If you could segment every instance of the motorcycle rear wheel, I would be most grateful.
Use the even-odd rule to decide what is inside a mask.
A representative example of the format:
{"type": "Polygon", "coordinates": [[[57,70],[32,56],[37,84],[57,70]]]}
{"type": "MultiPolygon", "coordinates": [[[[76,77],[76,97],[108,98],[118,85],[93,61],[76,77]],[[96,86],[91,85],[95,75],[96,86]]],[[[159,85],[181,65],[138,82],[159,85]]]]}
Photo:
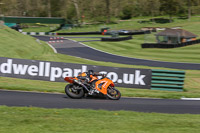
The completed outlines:
{"type": "Polygon", "coordinates": [[[121,98],[121,94],[120,91],[113,87],[108,87],[107,93],[107,97],[112,100],[119,100],[121,98]]]}
{"type": "Polygon", "coordinates": [[[67,86],[66,84],[65,91],[66,95],[70,97],[71,98],[75,99],[79,99],[83,97],[84,97],[84,92],[83,88],[81,89],[75,89],[75,86],[72,84],[68,84],[67,86]]]}

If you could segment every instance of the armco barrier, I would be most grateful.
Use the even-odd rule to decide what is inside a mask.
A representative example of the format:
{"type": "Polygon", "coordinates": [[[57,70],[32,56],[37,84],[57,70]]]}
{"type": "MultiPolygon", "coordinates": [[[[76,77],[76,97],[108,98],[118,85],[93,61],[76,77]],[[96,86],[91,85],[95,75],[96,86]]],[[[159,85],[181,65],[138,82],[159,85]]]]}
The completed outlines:
{"type": "Polygon", "coordinates": [[[101,38],[101,41],[121,41],[128,40],[132,39],[132,36],[127,36],[129,37],[105,37],[101,38]]]}
{"type": "Polygon", "coordinates": [[[57,33],[57,35],[101,35],[101,32],[97,31],[95,32],[76,32],[62,33],[57,33]]]}
{"type": "Polygon", "coordinates": [[[144,30],[146,31],[140,30],[142,31],[133,31],[125,33],[123,32],[119,32],[119,35],[138,35],[147,34],[151,34],[151,31],[149,30],[144,30]]]}
{"type": "Polygon", "coordinates": [[[152,75],[151,86],[151,90],[160,90],[177,91],[183,91],[184,85],[185,72],[183,71],[178,71],[164,70],[160,70],[152,69],[152,75]]]}
{"type": "MultiPolygon", "coordinates": [[[[100,31],[97,31],[93,32],[76,32],[62,33],[57,33],[57,35],[100,35],[103,33],[100,31]]],[[[148,34],[152,33],[148,30],[149,31],[132,31],[127,33],[119,32],[119,35],[139,35],[144,34],[148,34]]]]}
{"type": "Polygon", "coordinates": [[[48,32],[21,32],[22,34],[27,35],[58,35],[56,33],[48,32]]]}

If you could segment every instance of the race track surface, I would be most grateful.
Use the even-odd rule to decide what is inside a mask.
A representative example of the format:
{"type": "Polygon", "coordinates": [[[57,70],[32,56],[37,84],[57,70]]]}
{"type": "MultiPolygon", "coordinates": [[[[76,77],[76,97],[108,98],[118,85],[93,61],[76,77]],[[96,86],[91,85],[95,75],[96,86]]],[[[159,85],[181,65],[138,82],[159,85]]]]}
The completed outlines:
{"type": "MultiPolygon", "coordinates": [[[[161,67],[179,69],[199,70],[200,70],[200,64],[188,63],[183,63],[167,62],[157,61],[141,59],[125,57],[111,54],[100,51],[87,46],[82,44],[82,43],[71,41],[73,40],[64,39],[62,43],[51,43],[52,46],[56,49],[58,53],[65,54],[69,55],[83,58],[98,61],[111,62],[123,64],[135,65],[139,65],[155,67],[161,67]]],[[[33,36],[41,40],[46,41],[50,41],[50,37],[48,36],[33,36]]]]}
{"type": "Polygon", "coordinates": [[[26,92],[12,91],[0,90],[0,105],[15,106],[27,106],[27,107],[31,106],[35,107],[52,108],[68,108],[79,109],[77,108],[86,109],[91,109],[98,110],[100,109],[112,111],[124,110],[128,111],[145,112],[169,113],[179,114],[183,114],[187,113],[192,114],[200,114],[200,102],[198,101],[188,101],[180,100],[158,99],[154,99],[132,98],[121,98],[120,100],[98,99],[93,98],[73,99],[69,98],[64,94],[56,94],[42,93],[26,92]]]}

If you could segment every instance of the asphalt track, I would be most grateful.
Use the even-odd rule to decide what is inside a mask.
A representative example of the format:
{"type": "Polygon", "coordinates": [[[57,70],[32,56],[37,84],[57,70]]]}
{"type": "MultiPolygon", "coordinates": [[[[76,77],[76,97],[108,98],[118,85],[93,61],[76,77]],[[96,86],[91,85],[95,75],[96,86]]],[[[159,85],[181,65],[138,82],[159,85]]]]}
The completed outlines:
{"type": "MultiPolygon", "coordinates": [[[[170,113],[177,114],[200,114],[200,102],[191,100],[189,101],[183,100],[161,99],[155,99],[133,98],[122,98],[119,100],[97,99],[93,98],[73,99],[69,98],[64,94],[56,94],[42,93],[26,92],[12,91],[0,90],[0,105],[15,106],[27,106],[27,107],[31,106],[35,107],[52,108],[61,108],[86,109],[105,110],[116,111],[121,110],[143,112],[170,113]]],[[[64,43],[55,43],[51,45],[60,53],[71,55],[94,60],[114,62],[119,63],[126,64],[139,65],[143,65],[161,67],[165,67],[183,69],[195,69],[199,70],[200,64],[175,63],[144,60],[132,58],[128,58],[120,56],[114,55],[95,50],[79,43],[68,40],[64,40],[64,43]]],[[[50,37],[41,36],[37,36],[38,39],[45,41],[50,41],[50,37]]]]}
{"type": "Polygon", "coordinates": [[[23,106],[30,107],[56,108],[60,109],[62,108],[85,109],[104,110],[115,111],[124,110],[129,111],[144,112],[148,113],[152,112],[161,113],[184,114],[200,114],[200,102],[198,101],[175,100],[165,99],[155,99],[133,98],[121,98],[120,100],[98,99],[91,98],[75,99],[68,98],[65,94],[60,94],[40,93],[28,92],[12,91],[0,90],[0,105],[12,106],[23,107],[23,106]]]}
{"type": "MultiPolygon", "coordinates": [[[[157,61],[141,59],[125,57],[111,54],[94,49],[83,44],[79,42],[75,42],[71,40],[67,39],[64,39],[62,43],[51,43],[52,46],[56,49],[58,53],[65,54],[82,58],[98,61],[111,62],[123,64],[135,65],[139,65],[155,67],[161,67],[179,69],[198,70],[200,70],[200,64],[190,63],[185,63],[167,62],[157,61]]],[[[48,36],[33,36],[41,40],[46,41],[50,41],[50,37],[48,36]]]]}

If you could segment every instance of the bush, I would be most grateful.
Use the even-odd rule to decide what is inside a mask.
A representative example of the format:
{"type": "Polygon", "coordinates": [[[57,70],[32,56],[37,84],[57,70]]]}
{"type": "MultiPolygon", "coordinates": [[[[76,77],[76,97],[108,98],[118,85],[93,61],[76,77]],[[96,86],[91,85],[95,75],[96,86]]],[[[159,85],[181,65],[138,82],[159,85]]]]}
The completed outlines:
{"type": "Polygon", "coordinates": [[[131,19],[132,15],[132,11],[133,11],[131,6],[128,5],[126,6],[122,9],[122,13],[120,14],[120,18],[123,19],[131,19]]]}

